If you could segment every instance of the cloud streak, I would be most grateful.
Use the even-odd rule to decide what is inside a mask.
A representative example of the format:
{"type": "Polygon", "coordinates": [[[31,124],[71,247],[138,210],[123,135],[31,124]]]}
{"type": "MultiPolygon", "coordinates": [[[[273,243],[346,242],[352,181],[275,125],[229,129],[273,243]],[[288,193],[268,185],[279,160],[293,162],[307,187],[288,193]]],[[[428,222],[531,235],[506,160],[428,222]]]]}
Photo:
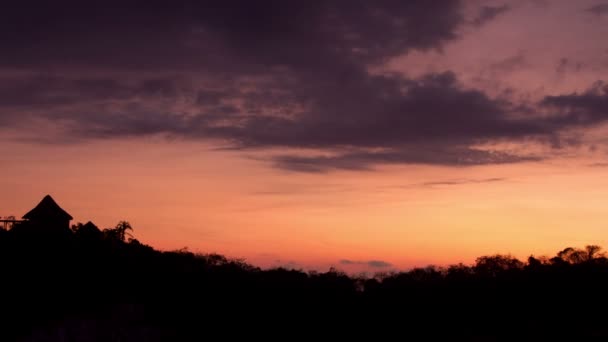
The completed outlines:
{"type": "Polygon", "coordinates": [[[379,260],[359,261],[355,261],[347,259],[343,259],[338,262],[343,265],[365,265],[372,268],[385,268],[390,267],[393,265],[392,264],[385,261],[379,260]]]}
{"type": "Polygon", "coordinates": [[[481,26],[494,19],[500,15],[511,9],[508,5],[503,5],[501,6],[483,6],[480,8],[478,16],[473,20],[473,24],[477,26],[481,26]]]}
{"type": "Polygon", "coordinates": [[[598,4],[591,7],[586,10],[591,13],[599,16],[600,15],[607,15],[608,13],[608,3],[598,3],[598,4]]]}
{"type": "Polygon", "coordinates": [[[437,181],[421,183],[422,186],[447,186],[456,185],[468,184],[491,183],[498,182],[506,180],[502,178],[495,177],[497,178],[474,179],[457,179],[441,181],[437,181]]]}

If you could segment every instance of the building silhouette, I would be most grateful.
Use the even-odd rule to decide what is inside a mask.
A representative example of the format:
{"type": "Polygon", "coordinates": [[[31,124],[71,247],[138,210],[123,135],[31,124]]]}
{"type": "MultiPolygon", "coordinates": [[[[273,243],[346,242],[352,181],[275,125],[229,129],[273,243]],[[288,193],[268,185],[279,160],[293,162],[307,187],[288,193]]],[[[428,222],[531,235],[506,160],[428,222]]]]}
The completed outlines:
{"type": "Polygon", "coordinates": [[[42,226],[54,229],[70,229],[70,221],[74,218],[58,205],[50,195],[46,195],[39,204],[23,216],[30,226],[42,226]]]}

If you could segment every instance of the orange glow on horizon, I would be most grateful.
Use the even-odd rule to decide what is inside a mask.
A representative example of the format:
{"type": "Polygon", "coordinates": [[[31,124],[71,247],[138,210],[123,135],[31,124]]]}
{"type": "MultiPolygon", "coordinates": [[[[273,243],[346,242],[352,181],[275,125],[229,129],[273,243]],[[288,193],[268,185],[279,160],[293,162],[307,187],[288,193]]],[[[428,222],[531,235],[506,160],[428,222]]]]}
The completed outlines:
{"type": "Polygon", "coordinates": [[[497,253],[510,253],[522,259],[530,255],[552,255],[565,247],[592,244],[607,246],[605,192],[608,185],[603,168],[583,166],[585,161],[559,161],[465,168],[415,166],[386,168],[372,172],[338,172],[331,174],[310,174],[281,171],[269,168],[264,163],[225,152],[212,152],[198,147],[199,154],[180,154],[181,150],[195,148],[186,142],[170,143],[120,141],[109,145],[93,144],[58,148],[48,147],[42,152],[34,146],[22,144],[4,144],[2,149],[19,150],[20,160],[5,165],[1,184],[4,196],[0,198],[1,215],[23,215],[48,192],[79,222],[92,221],[103,228],[115,225],[120,219],[130,221],[135,229],[134,234],[140,241],[165,250],[187,247],[194,252],[215,252],[239,258],[263,267],[286,266],[325,270],[332,265],[342,269],[364,269],[364,261],[380,260],[394,265],[390,268],[366,269],[371,271],[472,262],[478,256],[497,253]],[[359,262],[356,266],[340,264],[343,259],[359,262]]]}

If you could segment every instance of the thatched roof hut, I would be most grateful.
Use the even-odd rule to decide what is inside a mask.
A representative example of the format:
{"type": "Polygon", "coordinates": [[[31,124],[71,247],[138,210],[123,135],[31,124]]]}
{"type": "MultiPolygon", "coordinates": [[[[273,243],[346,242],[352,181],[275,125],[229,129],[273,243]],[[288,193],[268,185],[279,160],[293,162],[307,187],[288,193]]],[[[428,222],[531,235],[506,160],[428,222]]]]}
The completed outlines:
{"type": "Polygon", "coordinates": [[[39,204],[23,216],[23,218],[34,224],[37,224],[55,227],[64,227],[69,229],[69,222],[74,218],[58,205],[50,195],[46,195],[39,204]]]}

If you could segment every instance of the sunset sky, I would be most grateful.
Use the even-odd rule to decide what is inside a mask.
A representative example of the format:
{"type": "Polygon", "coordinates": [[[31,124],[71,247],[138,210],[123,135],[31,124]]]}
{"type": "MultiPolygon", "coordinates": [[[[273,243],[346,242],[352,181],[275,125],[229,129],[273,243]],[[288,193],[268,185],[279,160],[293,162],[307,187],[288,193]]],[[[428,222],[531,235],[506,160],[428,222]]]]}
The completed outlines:
{"type": "Polygon", "coordinates": [[[195,252],[216,252],[264,267],[281,266],[325,271],[332,266],[351,272],[371,272],[474,261],[480,254],[509,253],[521,258],[533,255],[552,255],[567,246],[608,245],[608,1],[527,0],[515,1],[257,1],[221,0],[215,1],[128,2],[21,1],[3,5],[0,17],[0,216],[22,216],[48,193],[79,222],[92,221],[103,229],[127,219],[139,241],[167,251],[186,247],[195,252]]]}

